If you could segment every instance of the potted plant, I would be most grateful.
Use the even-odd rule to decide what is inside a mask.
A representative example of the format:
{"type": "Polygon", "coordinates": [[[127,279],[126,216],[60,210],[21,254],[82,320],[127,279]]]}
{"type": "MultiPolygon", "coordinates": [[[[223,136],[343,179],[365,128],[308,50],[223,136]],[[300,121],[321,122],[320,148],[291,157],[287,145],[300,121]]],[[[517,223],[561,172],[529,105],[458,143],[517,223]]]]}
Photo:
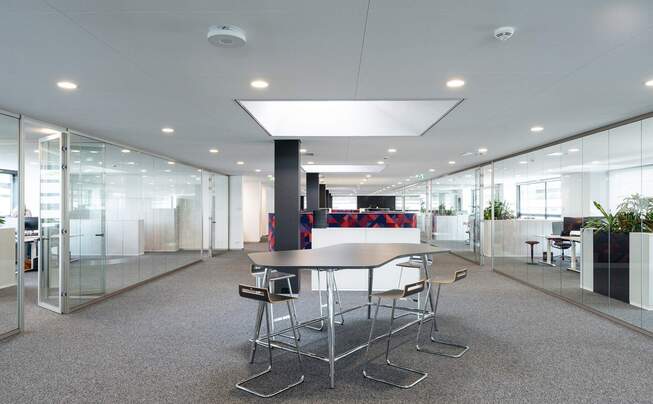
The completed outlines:
{"type": "Polygon", "coordinates": [[[495,200],[495,201],[490,202],[490,205],[484,209],[484,220],[492,220],[492,211],[494,208],[494,220],[506,220],[514,218],[514,214],[510,208],[508,202],[495,200]]]}
{"type": "Polygon", "coordinates": [[[653,199],[643,197],[638,194],[634,194],[623,200],[614,213],[609,212],[599,203],[595,200],[593,203],[597,210],[601,213],[602,217],[588,220],[584,227],[593,229],[593,290],[597,292],[628,303],[630,302],[630,245],[631,233],[651,232],[653,228],[653,199]]]}

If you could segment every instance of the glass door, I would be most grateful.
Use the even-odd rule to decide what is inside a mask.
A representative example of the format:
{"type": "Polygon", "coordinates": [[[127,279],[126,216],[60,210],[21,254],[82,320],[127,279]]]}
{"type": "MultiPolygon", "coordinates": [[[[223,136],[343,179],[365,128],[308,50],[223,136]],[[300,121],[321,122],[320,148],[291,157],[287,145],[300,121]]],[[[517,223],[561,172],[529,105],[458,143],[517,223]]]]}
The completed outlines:
{"type": "Polygon", "coordinates": [[[483,218],[482,214],[483,210],[482,205],[483,176],[481,168],[474,169],[475,184],[472,193],[472,211],[470,216],[472,223],[469,229],[470,233],[470,243],[473,247],[473,253],[474,259],[477,263],[482,264],[481,259],[482,259],[481,238],[481,223],[483,218]]]}
{"type": "Polygon", "coordinates": [[[62,266],[63,261],[62,256],[68,257],[66,243],[63,237],[66,233],[62,225],[64,208],[64,162],[63,143],[65,134],[57,133],[52,135],[39,139],[40,181],[40,215],[39,224],[40,232],[41,256],[39,260],[38,283],[38,304],[43,307],[60,313],[63,312],[62,291],[64,284],[62,266]]]}
{"type": "Polygon", "coordinates": [[[105,162],[105,146],[102,142],[71,134],[70,141],[69,178],[70,200],[69,204],[70,238],[69,288],[67,293],[68,309],[72,309],[106,294],[106,219],[104,166],[105,162]]]}

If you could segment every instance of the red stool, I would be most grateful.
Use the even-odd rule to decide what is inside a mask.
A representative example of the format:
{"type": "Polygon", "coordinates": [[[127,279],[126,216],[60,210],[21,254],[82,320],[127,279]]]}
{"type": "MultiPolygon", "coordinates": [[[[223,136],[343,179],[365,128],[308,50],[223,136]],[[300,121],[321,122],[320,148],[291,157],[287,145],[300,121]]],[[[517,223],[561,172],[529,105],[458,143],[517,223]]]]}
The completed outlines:
{"type": "Polygon", "coordinates": [[[534,261],[534,246],[540,243],[538,242],[540,241],[526,241],[525,243],[529,245],[530,247],[530,253],[531,261],[526,264],[532,265],[536,265],[536,263],[534,261]]]}

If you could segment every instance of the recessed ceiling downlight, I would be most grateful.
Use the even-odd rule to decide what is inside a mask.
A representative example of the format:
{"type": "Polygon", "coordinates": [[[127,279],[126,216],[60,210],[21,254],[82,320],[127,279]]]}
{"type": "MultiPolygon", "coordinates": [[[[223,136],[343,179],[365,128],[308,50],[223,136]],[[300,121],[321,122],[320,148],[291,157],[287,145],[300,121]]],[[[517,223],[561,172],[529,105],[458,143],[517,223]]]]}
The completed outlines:
{"type": "Polygon", "coordinates": [[[544,130],[545,129],[541,126],[534,126],[530,128],[530,131],[533,132],[540,132],[544,130]]]}
{"type": "Polygon", "coordinates": [[[258,89],[264,89],[268,87],[269,85],[269,83],[267,81],[258,79],[256,80],[254,80],[250,82],[251,87],[258,89]]]}
{"type": "Polygon", "coordinates": [[[170,134],[174,133],[174,129],[170,127],[163,127],[161,130],[163,133],[170,134]]]}
{"type": "Polygon", "coordinates": [[[451,79],[446,82],[447,87],[452,88],[459,88],[464,86],[465,85],[465,81],[459,78],[453,78],[455,79],[451,79]]]}
{"type": "Polygon", "coordinates": [[[245,31],[236,26],[230,25],[212,25],[208,31],[207,36],[208,42],[215,46],[231,48],[243,46],[247,42],[245,31]]]}
{"type": "Polygon", "coordinates": [[[57,81],[57,86],[62,89],[69,90],[74,90],[78,88],[78,86],[76,83],[69,81],[59,81],[58,83],[57,81]]]}

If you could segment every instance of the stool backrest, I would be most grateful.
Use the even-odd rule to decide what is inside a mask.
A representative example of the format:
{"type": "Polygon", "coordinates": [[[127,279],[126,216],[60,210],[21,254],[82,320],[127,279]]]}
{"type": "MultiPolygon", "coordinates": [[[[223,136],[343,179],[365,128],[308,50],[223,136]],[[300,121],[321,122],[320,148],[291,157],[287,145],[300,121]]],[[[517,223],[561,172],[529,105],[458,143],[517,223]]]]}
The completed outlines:
{"type": "Polygon", "coordinates": [[[456,282],[463,279],[467,276],[467,268],[463,268],[458,270],[454,272],[454,278],[453,282],[456,282]]]}
{"type": "Polygon", "coordinates": [[[422,292],[425,289],[426,279],[421,280],[414,283],[407,284],[404,286],[403,297],[405,297],[418,293],[422,292]]]}
{"type": "Polygon", "coordinates": [[[270,302],[269,291],[265,288],[260,288],[247,285],[239,284],[239,294],[241,297],[259,301],[270,302]]]}

